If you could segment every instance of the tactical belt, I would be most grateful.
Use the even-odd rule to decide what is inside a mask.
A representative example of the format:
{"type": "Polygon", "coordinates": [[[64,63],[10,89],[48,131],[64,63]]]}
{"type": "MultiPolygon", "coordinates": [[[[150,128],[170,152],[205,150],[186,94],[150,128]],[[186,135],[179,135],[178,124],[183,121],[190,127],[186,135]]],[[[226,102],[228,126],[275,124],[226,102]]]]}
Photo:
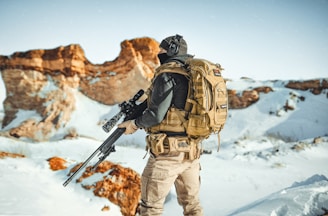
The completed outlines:
{"type": "Polygon", "coordinates": [[[202,151],[200,139],[191,139],[185,136],[167,136],[167,134],[163,133],[158,133],[156,134],[151,134],[147,135],[146,140],[147,143],[146,150],[149,150],[152,154],[152,155],[156,157],[160,155],[161,156],[176,156],[180,154],[182,151],[185,155],[185,159],[190,160],[198,159],[199,158],[202,151]]]}

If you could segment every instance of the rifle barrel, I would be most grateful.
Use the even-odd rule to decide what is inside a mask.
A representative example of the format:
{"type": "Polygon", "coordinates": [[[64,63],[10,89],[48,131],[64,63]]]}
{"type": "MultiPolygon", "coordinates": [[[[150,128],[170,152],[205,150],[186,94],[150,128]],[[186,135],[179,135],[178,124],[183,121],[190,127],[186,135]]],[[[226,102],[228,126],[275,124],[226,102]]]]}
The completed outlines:
{"type": "Polygon", "coordinates": [[[71,181],[80,171],[81,170],[85,167],[94,156],[100,151],[100,147],[95,151],[94,151],[92,155],[90,155],[86,161],[70,176],[63,184],[64,187],[66,187],[71,181]]]}
{"type": "Polygon", "coordinates": [[[96,156],[99,152],[103,154],[103,156],[101,156],[99,160],[93,168],[94,170],[111,152],[112,147],[113,149],[113,145],[120,136],[124,133],[126,129],[124,128],[117,128],[102,144],[98,147],[96,151],[94,151],[82,165],[66,180],[63,184],[64,187],[68,185],[75,176],[91,161],[92,158],[96,156]]]}

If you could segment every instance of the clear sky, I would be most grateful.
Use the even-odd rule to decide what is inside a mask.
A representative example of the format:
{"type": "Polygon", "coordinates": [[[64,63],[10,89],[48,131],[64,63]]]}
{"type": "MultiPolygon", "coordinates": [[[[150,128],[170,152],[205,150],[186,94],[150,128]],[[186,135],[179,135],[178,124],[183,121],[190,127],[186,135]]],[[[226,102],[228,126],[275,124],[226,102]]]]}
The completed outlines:
{"type": "Polygon", "coordinates": [[[88,0],[54,0],[50,1],[38,0],[0,0],[0,55],[9,55],[17,51],[25,51],[33,49],[50,49],[63,45],[80,44],[84,50],[87,58],[94,63],[101,63],[115,59],[120,52],[120,44],[123,40],[146,36],[153,38],[160,42],[163,38],[179,33],[187,40],[190,54],[219,63],[226,69],[224,75],[230,78],[238,78],[244,76],[262,80],[273,79],[304,79],[328,77],[328,0],[180,0],[88,0]]]}

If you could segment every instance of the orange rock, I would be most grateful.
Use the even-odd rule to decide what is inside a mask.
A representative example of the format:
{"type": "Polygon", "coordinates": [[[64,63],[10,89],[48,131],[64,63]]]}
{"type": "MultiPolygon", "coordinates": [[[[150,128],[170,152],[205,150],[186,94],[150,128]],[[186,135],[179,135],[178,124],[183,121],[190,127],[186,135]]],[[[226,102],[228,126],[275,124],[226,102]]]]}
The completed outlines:
{"type": "MultiPolygon", "coordinates": [[[[134,216],[137,210],[141,196],[141,184],[140,175],[132,169],[123,167],[117,164],[114,164],[108,161],[103,161],[105,162],[100,163],[96,170],[94,171],[91,170],[91,166],[86,168],[86,171],[82,175],[77,181],[78,183],[82,183],[83,187],[88,190],[93,190],[93,193],[97,196],[107,198],[111,202],[121,207],[121,213],[125,216],[134,216]],[[103,173],[103,179],[95,182],[90,185],[83,185],[83,180],[91,176],[96,173],[103,173]]],[[[81,164],[79,164],[72,168],[70,172],[73,172],[78,169],[81,164]]]]}
{"type": "Polygon", "coordinates": [[[54,171],[66,169],[67,167],[65,166],[66,160],[63,159],[59,157],[51,157],[53,158],[49,158],[47,161],[49,162],[50,168],[51,169],[54,171]]]}
{"type": "MultiPolygon", "coordinates": [[[[80,91],[88,97],[103,104],[112,105],[120,103],[129,99],[140,89],[147,89],[153,76],[153,71],[159,64],[157,57],[157,53],[159,49],[158,42],[150,38],[139,38],[131,40],[126,40],[121,43],[122,50],[117,58],[113,61],[108,61],[102,64],[93,64],[85,57],[83,49],[79,45],[75,44],[65,46],[61,46],[54,49],[44,50],[33,50],[25,52],[17,52],[9,56],[0,56],[0,68],[6,89],[6,98],[4,101],[4,112],[5,114],[2,125],[4,127],[11,123],[16,117],[17,113],[21,110],[31,111],[30,117],[26,117],[19,126],[9,129],[8,134],[18,138],[22,137],[29,138],[35,141],[41,141],[48,140],[53,134],[57,130],[65,126],[70,120],[72,112],[75,110],[75,92],[80,91]]],[[[63,134],[68,138],[71,134],[63,134]]]]}
{"type": "Polygon", "coordinates": [[[24,158],[25,156],[25,155],[13,153],[9,153],[0,151],[0,158],[10,157],[15,158],[24,158]]]}
{"type": "Polygon", "coordinates": [[[100,210],[105,211],[109,211],[110,209],[110,207],[109,206],[105,206],[100,210]]]}

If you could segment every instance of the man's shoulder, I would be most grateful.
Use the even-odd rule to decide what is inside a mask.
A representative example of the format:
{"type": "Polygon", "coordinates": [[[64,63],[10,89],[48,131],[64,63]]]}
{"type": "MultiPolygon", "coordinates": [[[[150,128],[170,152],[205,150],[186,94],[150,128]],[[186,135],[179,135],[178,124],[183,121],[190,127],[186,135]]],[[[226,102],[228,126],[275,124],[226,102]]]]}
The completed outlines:
{"type": "Polygon", "coordinates": [[[159,76],[160,74],[167,73],[175,73],[183,75],[188,76],[188,73],[185,67],[177,62],[168,62],[163,64],[159,67],[156,70],[154,76],[159,76]]]}

